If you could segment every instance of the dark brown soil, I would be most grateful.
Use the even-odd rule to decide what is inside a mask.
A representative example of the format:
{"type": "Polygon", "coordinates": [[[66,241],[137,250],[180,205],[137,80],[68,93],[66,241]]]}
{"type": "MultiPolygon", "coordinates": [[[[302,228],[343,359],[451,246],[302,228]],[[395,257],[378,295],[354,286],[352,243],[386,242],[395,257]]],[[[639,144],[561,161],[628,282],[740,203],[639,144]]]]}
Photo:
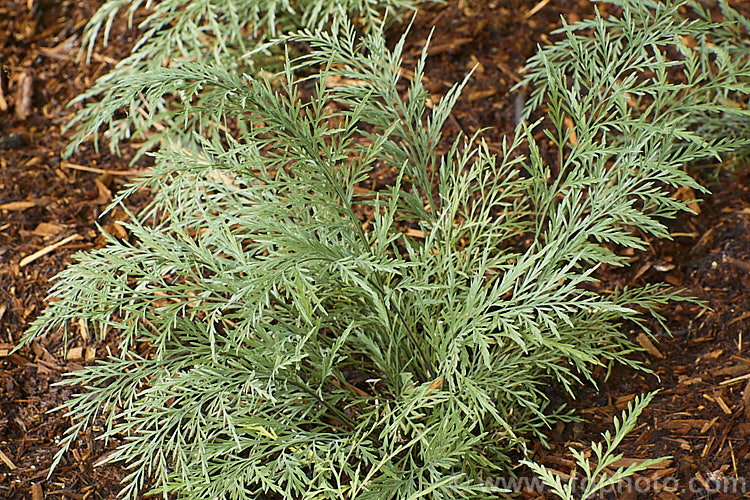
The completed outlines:
{"type": "MultiPolygon", "coordinates": [[[[65,346],[62,335],[51,335],[12,355],[8,354],[43,307],[51,278],[69,263],[73,252],[102,245],[95,223],[112,232],[121,213],[97,217],[138,167],[127,167],[132,151],[125,146],[123,159],[95,151],[91,141],[66,162],[60,158],[68,137],[61,129],[76,110],[64,106],[127,53],[136,36],[123,19],[116,20],[108,48],[98,47],[91,64],[76,63],[82,29],[102,0],[6,0],[0,4],[0,300],[0,499],[114,499],[126,471],[116,466],[94,467],[114,446],[95,440],[95,433],[84,436],[48,478],[57,443],[72,420],[59,413],[47,413],[71,396],[69,389],[52,386],[67,372],[107,354],[107,343],[72,335],[65,346]]],[[[585,452],[636,395],[658,388],[662,389],[622,447],[624,465],[637,459],[674,456],[650,470],[641,484],[639,498],[739,498],[750,493],[750,351],[750,241],[750,169],[742,168],[733,175],[724,170],[696,215],[682,215],[671,224],[673,241],[654,241],[648,252],[633,255],[630,268],[604,270],[600,276],[605,284],[636,285],[663,280],[708,303],[710,309],[684,302],[664,310],[672,337],[655,325],[659,343],[651,346],[641,337],[639,342],[649,351],[640,357],[654,373],[649,375],[615,367],[609,375],[601,369],[597,390],[583,387],[576,400],[568,400],[587,421],[551,429],[551,449],[536,446],[538,461],[565,475],[574,470],[569,446],[585,452]]],[[[435,27],[427,70],[427,88],[439,96],[477,66],[448,126],[448,135],[488,128],[485,136],[496,145],[515,125],[523,95],[509,90],[518,80],[522,64],[560,23],[560,14],[573,21],[594,12],[588,0],[498,1],[448,0],[445,5],[428,4],[415,20],[406,50],[407,64],[415,60],[431,28],[435,27]]],[[[527,488],[521,496],[538,498],[533,488],[527,488]]],[[[707,168],[694,173],[703,184],[707,168]]],[[[636,498],[636,494],[625,492],[619,498],[636,498]]]]}

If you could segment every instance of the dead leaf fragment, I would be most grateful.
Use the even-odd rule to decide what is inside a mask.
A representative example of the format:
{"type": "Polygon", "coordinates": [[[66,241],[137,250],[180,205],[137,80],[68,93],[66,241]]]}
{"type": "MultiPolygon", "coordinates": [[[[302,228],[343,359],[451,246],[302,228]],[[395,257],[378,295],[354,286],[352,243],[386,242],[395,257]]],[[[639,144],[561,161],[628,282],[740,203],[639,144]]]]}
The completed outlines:
{"type": "Polygon", "coordinates": [[[441,389],[441,388],[443,384],[443,379],[441,376],[432,382],[428,388],[428,393],[437,390],[441,389]]]}
{"type": "Polygon", "coordinates": [[[688,208],[697,214],[701,214],[700,206],[698,205],[696,196],[694,191],[691,187],[687,186],[683,186],[678,189],[672,196],[673,198],[687,203],[688,208]]]}
{"type": "Polygon", "coordinates": [[[569,133],[569,141],[572,146],[576,146],[577,142],[577,136],[575,128],[573,121],[569,116],[565,116],[564,120],[564,124],[566,128],[569,133]]]}

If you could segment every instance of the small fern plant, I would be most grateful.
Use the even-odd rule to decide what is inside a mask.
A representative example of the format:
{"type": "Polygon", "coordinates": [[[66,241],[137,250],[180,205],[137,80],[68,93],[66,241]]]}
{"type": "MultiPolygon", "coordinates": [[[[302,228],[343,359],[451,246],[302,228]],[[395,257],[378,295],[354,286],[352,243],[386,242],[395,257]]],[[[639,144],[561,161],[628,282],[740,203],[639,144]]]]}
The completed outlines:
{"type": "Polygon", "coordinates": [[[573,478],[564,484],[562,478],[542,465],[525,459],[521,463],[529,467],[531,471],[537,475],[553,494],[564,500],[586,500],[607,491],[612,491],[621,487],[625,480],[670,457],[664,457],[657,459],[649,459],[633,463],[625,467],[619,467],[610,475],[605,471],[623,458],[623,454],[616,454],[615,450],[629,432],[635,428],[638,417],[656,395],[655,391],[644,396],[636,397],[633,402],[629,402],[626,410],[622,412],[620,419],[614,417],[614,437],[608,429],[602,435],[604,443],[591,443],[591,449],[596,460],[595,464],[583,453],[573,448],[568,448],[574,457],[577,467],[581,469],[583,476],[573,478]],[[576,485],[582,486],[581,491],[576,491],[576,485]]]}
{"type": "MultiPolygon", "coordinates": [[[[641,368],[623,322],[646,328],[645,316],[677,295],[663,284],[620,289],[597,287],[597,267],[628,265],[618,248],[644,249],[647,237],[669,237],[664,221],[688,205],[670,196],[672,188],[704,189],[684,171],[684,165],[736,149],[738,141],[696,133],[680,100],[685,93],[710,101],[722,81],[704,74],[684,38],[722,25],[681,19],[677,0],[648,9],[645,2],[624,2],[622,23],[592,20],[593,53],[588,37],[568,36],[577,64],[550,58],[543,49],[532,63],[532,81],[545,84],[534,98],[551,125],[524,124],[494,152],[479,134],[445,143],[442,130],[464,83],[459,83],[432,107],[422,83],[427,48],[407,81],[400,68],[404,38],[388,49],[380,27],[362,36],[344,19],[334,31],[302,31],[281,37],[275,44],[308,47],[275,74],[241,74],[210,58],[123,75],[111,89],[118,99],[101,101],[105,119],[125,104],[154,103],[176,94],[167,131],[180,119],[191,127],[163,135],[153,170],[120,194],[115,206],[142,188],[152,191],[152,202],[126,224],[128,239],[109,238],[105,248],[79,254],[52,286],[50,307],[30,326],[26,343],[56,328],[84,324],[102,338],[113,333],[120,340],[111,356],[68,376],[63,383],[81,388],[62,408],[75,422],[63,437],[58,461],[82,431],[102,419],[105,438],[122,440],[116,452],[106,458],[129,466],[122,494],[133,499],[144,493],[188,499],[222,498],[490,498],[498,492],[483,479],[509,473],[529,438],[543,439],[546,428],[571,416],[563,408],[549,408],[546,393],[551,386],[573,393],[597,365],[615,362],[641,368]],[[545,157],[534,135],[540,128],[559,154],[545,157]],[[669,80],[674,67],[688,68],[684,83],[669,80]],[[391,182],[374,184],[373,171],[391,182]],[[587,78],[569,79],[569,69],[587,78]],[[643,106],[628,103],[634,95],[643,106]]],[[[83,133],[93,133],[101,122],[83,120],[83,133]]]]}

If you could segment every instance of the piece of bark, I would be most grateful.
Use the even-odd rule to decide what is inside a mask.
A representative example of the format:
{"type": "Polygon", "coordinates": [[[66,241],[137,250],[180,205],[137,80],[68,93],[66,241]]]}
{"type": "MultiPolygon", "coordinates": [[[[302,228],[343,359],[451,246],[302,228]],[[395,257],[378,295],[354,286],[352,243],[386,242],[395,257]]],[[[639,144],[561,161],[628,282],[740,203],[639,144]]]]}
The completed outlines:
{"type": "Polygon", "coordinates": [[[636,339],[637,343],[652,356],[659,359],[663,359],[664,355],[655,347],[651,340],[647,335],[643,333],[639,333],[636,339]]]}
{"type": "Polygon", "coordinates": [[[8,109],[8,104],[5,98],[3,90],[3,71],[0,70],[0,111],[5,113],[8,109]]]}
{"type": "Polygon", "coordinates": [[[44,495],[42,487],[40,483],[34,483],[31,488],[32,500],[44,500],[44,495]]]}
{"type": "Polygon", "coordinates": [[[33,78],[30,71],[26,70],[19,77],[16,91],[15,108],[16,116],[21,120],[25,120],[29,116],[31,109],[33,90],[33,78]]]}

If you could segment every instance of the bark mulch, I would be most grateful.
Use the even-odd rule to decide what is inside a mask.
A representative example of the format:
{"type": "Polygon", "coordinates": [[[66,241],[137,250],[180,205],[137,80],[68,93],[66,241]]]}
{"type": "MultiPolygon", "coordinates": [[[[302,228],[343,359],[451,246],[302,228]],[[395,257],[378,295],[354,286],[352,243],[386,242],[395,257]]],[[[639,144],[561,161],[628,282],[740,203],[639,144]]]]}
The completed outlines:
{"type": "MultiPolygon", "coordinates": [[[[84,435],[48,478],[57,443],[71,422],[70,416],[48,412],[70,397],[70,389],[53,386],[66,373],[107,354],[109,342],[86,337],[77,329],[65,340],[62,334],[49,335],[16,354],[8,354],[43,307],[51,278],[71,261],[72,253],[104,244],[94,223],[113,233],[121,211],[97,217],[139,166],[127,167],[132,151],[125,145],[123,159],[96,150],[89,141],[69,160],[60,158],[69,137],[61,129],[77,109],[64,107],[126,54],[137,37],[122,18],[116,19],[108,47],[98,45],[90,65],[76,62],[83,26],[102,2],[98,0],[6,0],[0,4],[0,370],[0,499],[114,499],[126,471],[118,466],[94,466],[117,445],[96,440],[96,432],[84,435]]],[[[663,280],[706,302],[709,308],[685,301],[664,310],[671,336],[654,324],[657,343],[633,330],[632,336],[646,351],[639,357],[654,373],[646,374],[619,367],[598,371],[598,389],[582,387],[575,400],[561,394],[558,399],[572,405],[586,421],[550,429],[550,447],[535,446],[537,460],[565,476],[575,469],[569,446],[586,452],[635,396],[657,388],[661,390],[621,448],[624,457],[616,466],[667,455],[672,456],[632,482],[633,489],[610,494],[612,498],[721,499],[750,497],[750,332],[750,239],[750,169],[745,167],[733,173],[710,166],[694,170],[695,177],[714,192],[697,207],[699,214],[684,214],[670,224],[673,240],[654,241],[646,253],[632,255],[630,268],[602,270],[600,277],[605,286],[641,285],[663,280]]],[[[406,63],[415,61],[431,28],[435,27],[428,60],[426,86],[438,96],[476,67],[448,125],[448,135],[488,128],[485,137],[496,145],[515,126],[524,95],[510,88],[518,82],[522,64],[559,24],[561,13],[571,22],[594,12],[588,0],[497,1],[449,0],[445,5],[429,4],[416,16],[406,50],[406,63]]],[[[518,488],[523,498],[547,498],[532,483],[518,488]]]]}

